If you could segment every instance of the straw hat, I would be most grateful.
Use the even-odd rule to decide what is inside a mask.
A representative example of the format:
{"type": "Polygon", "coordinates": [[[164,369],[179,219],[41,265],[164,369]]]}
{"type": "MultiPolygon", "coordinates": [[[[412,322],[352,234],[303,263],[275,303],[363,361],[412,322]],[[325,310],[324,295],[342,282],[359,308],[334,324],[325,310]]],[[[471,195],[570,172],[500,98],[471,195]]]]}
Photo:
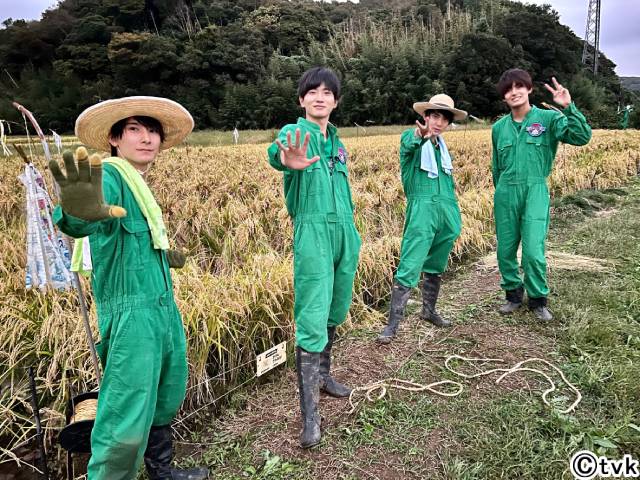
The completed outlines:
{"type": "Polygon", "coordinates": [[[452,98],[445,94],[438,94],[431,97],[431,99],[427,102],[418,102],[414,103],[413,108],[415,111],[421,115],[427,110],[443,110],[451,112],[454,116],[454,121],[461,121],[466,119],[468,115],[466,111],[461,110],[454,108],[454,102],[452,98]]]}
{"type": "Polygon", "coordinates": [[[75,134],[84,145],[104,151],[110,151],[109,134],[112,126],[120,120],[134,116],[148,116],[154,118],[160,122],[164,131],[165,139],[160,148],[162,150],[167,149],[183,141],[194,128],[194,121],[189,112],[177,102],[165,98],[146,96],[133,96],[104,101],[85,109],[77,119],[75,125],[75,134]]]}

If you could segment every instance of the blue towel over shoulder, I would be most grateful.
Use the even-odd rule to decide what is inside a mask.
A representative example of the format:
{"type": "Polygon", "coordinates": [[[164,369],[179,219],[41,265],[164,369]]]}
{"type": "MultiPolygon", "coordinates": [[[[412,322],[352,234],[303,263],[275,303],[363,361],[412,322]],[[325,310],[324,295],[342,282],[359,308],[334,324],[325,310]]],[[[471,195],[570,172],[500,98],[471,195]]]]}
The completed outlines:
{"type": "MultiPolygon", "coordinates": [[[[421,164],[420,168],[428,173],[428,178],[437,178],[439,174],[436,160],[436,156],[433,143],[430,141],[425,142],[421,150],[421,164]]],[[[440,147],[442,168],[447,175],[451,175],[453,170],[452,160],[442,136],[438,136],[437,140],[440,147]]]]}

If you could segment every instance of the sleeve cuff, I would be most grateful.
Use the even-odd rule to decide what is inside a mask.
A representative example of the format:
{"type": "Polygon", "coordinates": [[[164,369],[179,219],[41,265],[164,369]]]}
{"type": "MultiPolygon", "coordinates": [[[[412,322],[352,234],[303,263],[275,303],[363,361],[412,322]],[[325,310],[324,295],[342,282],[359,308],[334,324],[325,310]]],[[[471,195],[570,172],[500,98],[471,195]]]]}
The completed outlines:
{"type": "Polygon", "coordinates": [[[52,218],[53,223],[57,225],[58,224],[60,223],[64,216],[64,213],[60,205],[56,205],[53,211],[52,218]]]}
{"type": "Polygon", "coordinates": [[[289,170],[282,164],[280,160],[279,149],[278,145],[274,141],[270,146],[267,151],[269,162],[271,166],[275,169],[279,171],[285,171],[289,170]]]}
{"type": "Polygon", "coordinates": [[[572,101],[569,105],[562,110],[562,113],[566,115],[569,114],[574,114],[578,112],[580,112],[579,111],[575,105],[576,104],[572,101]]]}
{"type": "Polygon", "coordinates": [[[52,222],[65,230],[82,230],[90,226],[93,222],[82,219],[71,215],[65,212],[59,204],[54,209],[52,216],[52,222]],[[62,228],[64,227],[71,227],[69,228],[62,228]]]}
{"type": "Polygon", "coordinates": [[[406,133],[402,139],[402,142],[406,148],[411,149],[416,148],[420,146],[424,139],[422,137],[416,136],[415,130],[414,128],[408,136],[406,133]]]}

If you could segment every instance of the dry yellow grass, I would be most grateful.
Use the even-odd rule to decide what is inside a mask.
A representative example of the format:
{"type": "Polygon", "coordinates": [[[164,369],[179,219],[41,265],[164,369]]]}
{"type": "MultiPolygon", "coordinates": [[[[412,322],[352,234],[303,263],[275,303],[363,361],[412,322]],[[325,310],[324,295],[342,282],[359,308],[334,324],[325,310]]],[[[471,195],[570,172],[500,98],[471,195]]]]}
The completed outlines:
{"type": "MultiPolygon", "coordinates": [[[[264,144],[218,147],[189,147],[170,150],[161,156],[150,177],[151,186],[165,212],[173,244],[187,247],[191,255],[185,268],[174,273],[176,293],[189,339],[190,385],[185,410],[214,399],[250,367],[236,368],[251,361],[254,354],[280,341],[293,338],[292,227],[283,204],[281,175],[267,165],[264,144]]],[[[0,434],[12,445],[32,434],[18,427],[30,423],[25,368],[36,364],[47,429],[58,427],[63,423],[62,409],[68,394],[67,381],[82,390],[95,385],[78,307],[73,294],[28,292],[24,288],[25,249],[24,196],[17,178],[22,163],[17,157],[0,161],[0,275],[1,320],[0,337],[0,434]]],[[[404,198],[399,178],[398,135],[346,139],[350,157],[350,169],[357,224],[364,240],[356,283],[350,322],[369,322],[381,317],[376,308],[387,299],[400,244],[404,215],[404,198]]],[[[493,245],[492,192],[490,169],[490,131],[455,131],[447,134],[448,147],[454,155],[455,171],[464,229],[454,251],[456,257],[485,252],[493,245]]],[[[640,155],[640,131],[597,131],[587,148],[561,146],[550,184],[554,196],[589,187],[603,188],[620,185],[637,172],[640,155]]],[[[10,456],[0,451],[0,462],[10,456]]]]}

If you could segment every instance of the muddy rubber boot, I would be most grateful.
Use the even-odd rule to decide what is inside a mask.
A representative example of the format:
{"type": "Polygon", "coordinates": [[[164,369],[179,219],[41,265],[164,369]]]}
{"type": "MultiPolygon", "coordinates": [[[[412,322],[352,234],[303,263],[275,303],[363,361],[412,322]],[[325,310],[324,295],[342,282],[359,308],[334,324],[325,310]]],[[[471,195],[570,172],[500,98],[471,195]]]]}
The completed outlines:
{"type": "Polygon", "coordinates": [[[404,312],[411,292],[411,288],[398,283],[394,282],[391,295],[391,304],[389,310],[388,323],[383,330],[377,339],[378,343],[385,344],[389,344],[395,336],[400,323],[404,317],[404,312]]]}
{"type": "Polygon", "coordinates": [[[541,320],[543,322],[547,322],[552,321],[553,317],[551,313],[547,307],[547,297],[540,297],[538,298],[529,298],[528,305],[529,303],[529,309],[532,310],[537,319],[541,320]]]}
{"type": "Polygon", "coordinates": [[[451,322],[441,317],[436,309],[436,305],[439,294],[441,279],[441,275],[425,273],[425,277],[422,286],[422,297],[423,307],[421,317],[424,320],[428,321],[438,327],[451,327],[451,322]]]}
{"type": "Polygon", "coordinates": [[[331,363],[331,351],[335,337],[336,327],[330,326],[327,327],[328,337],[328,342],[320,357],[320,364],[319,368],[320,378],[320,390],[336,398],[348,397],[350,394],[352,389],[338,382],[330,375],[331,363]]]}
{"type": "Polygon", "coordinates": [[[498,312],[504,315],[508,315],[513,313],[518,310],[522,306],[524,293],[524,289],[521,287],[513,290],[506,290],[506,303],[499,307],[498,312]]]}
{"type": "Polygon", "coordinates": [[[300,446],[306,449],[314,446],[320,443],[321,435],[320,427],[321,419],[318,411],[320,378],[319,369],[321,352],[308,352],[299,347],[296,347],[296,364],[302,421],[302,431],[300,435],[300,446]]]}
{"type": "Polygon", "coordinates": [[[144,456],[144,461],[148,475],[150,480],[203,480],[209,478],[209,472],[207,468],[202,467],[190,469],[176,469],[171,467],[172,453],[172,435],[170,425],[164,426],[152,426],[149,435],[147,447],[144,456]]]}

